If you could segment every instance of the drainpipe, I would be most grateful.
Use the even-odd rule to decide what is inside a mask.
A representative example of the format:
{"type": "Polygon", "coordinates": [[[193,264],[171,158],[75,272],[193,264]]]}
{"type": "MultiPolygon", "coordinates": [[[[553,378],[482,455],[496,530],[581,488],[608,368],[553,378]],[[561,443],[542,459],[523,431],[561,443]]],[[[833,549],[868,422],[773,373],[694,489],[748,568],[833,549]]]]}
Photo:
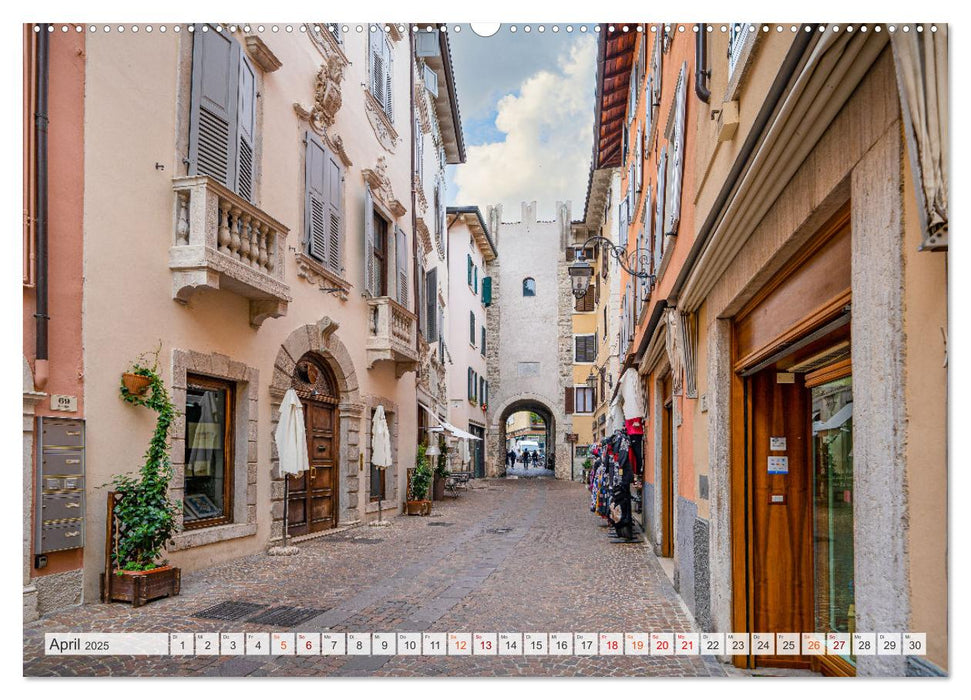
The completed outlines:
{"type": "Polygon", "coordinates": [[[40,391],[46,386],[49,376],[48,347],[48,237],[47,233],[48,213],[48,166],[47,149],[49,62],[49,33],[47,24],[40,24],[37,36],[37,63],[35,109],[34,113],[36,136],[35,157],[36,277],[36,341],[34,385],[40,391]]]}
{"type": "Polygon", "coordinates": [[[698,30],[696,34],[696,43],[695,60],[696,64],[695,81],[695,93],[700,100],[705,103],[709,103],[710,93],[707,83],[710,76],[710,71],[708,68],[707,51],[708,45],[707,30],[708,24],[697,24],[698,30]]]}

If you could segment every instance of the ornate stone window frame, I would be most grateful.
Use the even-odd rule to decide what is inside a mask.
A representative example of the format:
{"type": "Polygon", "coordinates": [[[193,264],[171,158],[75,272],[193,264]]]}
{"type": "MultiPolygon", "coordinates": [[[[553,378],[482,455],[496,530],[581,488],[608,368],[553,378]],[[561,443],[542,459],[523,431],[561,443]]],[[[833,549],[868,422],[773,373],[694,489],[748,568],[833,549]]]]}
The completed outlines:
{"type": "Polygon", "coordinates": [[[370,497],[371,490],[370,467],[372,432],[372,411],[380,405],[384,407],[390,430],[392,453],[392,466],[388,468],[385,477],[385,497],[380,503],[381,509],[385,511],[394,512],[398,502],[398,475],[400,471],[399,458],[399,413],[397,403],[381,397],[367,395],[364,400],[365,408],[363,417],[364,421],[364,442],[362,450],[364,457],[364,474],[365,512],[369,514],[379,512],[379,504],[377,500],[371,502],[370,497]]]}
{"type": "MultiPolygon", "coordinates": [[[[205,353],[177,348],[172,350],[172,399],[177,409],[183,411],[186,402],[187,375],[192,374],[222,379],[236,384],[234,463],[233,468],[233,523],[184,531],[174,537],[167,551],[179,551],[224,541],[257,535],[257,456],[259,371],[220,353],[205,353]]],[[[169,493],[172,499],[181,503],[184,495],[186,421],[184,411],[177,418],[174,424],[171,445],[171,460],[174,474],[169,493]]],[[[182,513],[176,516],[178,527],[182,528],[182,513]]]]}

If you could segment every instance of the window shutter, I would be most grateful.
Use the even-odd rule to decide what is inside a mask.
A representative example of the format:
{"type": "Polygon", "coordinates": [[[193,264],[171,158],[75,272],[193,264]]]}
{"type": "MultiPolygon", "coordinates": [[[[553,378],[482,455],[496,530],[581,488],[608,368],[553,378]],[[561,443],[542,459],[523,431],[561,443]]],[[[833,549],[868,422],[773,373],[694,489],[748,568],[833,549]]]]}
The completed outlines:
{"type": "Polygon", "coordinates": [[[657,28],[654,38],[654,48],[652,64],[652,72],[654,76],[653,91],[654,89],[653,102],[655,106],[660,103],[661,95],[661,81],[662,45],[664,33],[664,28],[662,23],[657,28]]]}
{"type": "Polygon", "coordinates": [[[342,215],[343,207],[343,171],[342,166],[333,154],[327,151],[327,158],[325,165],[327,172],[326,184],[328,192],[327,200],[328,210],[328,235],[327,262],[331,270],[338,274],[343,274],[343,219],[342,215]]]}
{"type": "Polygon", "coordinates": [[[384,77],[385,81],[385,88],[384,93],[385,99],[384,103],[385,111],[389,119],[393,124],[393,87],[392,83],[393,75],[393,56],[391,50],[391,44],[386,36],[382,34],[381,42],[383,47],[385,62],[385,73],[384,77]]]}
{"type": "Polygon", "coordinates": [[[254,166],[256,79],[255,70],[247,57],[240,51],[238,98],[238,141],[235,191],[242,197],[249,201],[254,201],[254,166]]]}
{"type": "Polygon", "coordinates": [[[484,357],[486,354],[486,327],[482,325],[480,329],[481,331],[481,353],[484,357]]]}
{"type": "Polygon", "coordinates": [[[682,182],[686,100],[687,64],[683,63],[675,96],[675,111],[673,129],[670,139],[669,169],[671,170],[667,185],[665,225],[665,235],[677,235],[680,219],[680,206],[682,182]]]}
{"type": "Polygon", "coordinates": [[[644,225],[645,229],[644,246],[644,250],[638,254],[645,257],[644,266],[644,270],[649,273],[653,274],[655,268],[653,262],[653,257],[651,249],[653,238],[653,224],[652,199],[653,189],[651,184],[648,184],[646,189],[645,202],[644,225]]]}
{"type": "Polygon", "coordinates": [[[473,392],[472,388],[473,378],[473,371],[471,367],[467,368],[467,398],[470,402],[473,398],[473,392]]]}
{"type": "Polygon", "coordinates": [[[475,346],[476,336],[476,321],[474,311],[470,311],[469,322],[469,337],[471,345],[475,346]]]}
{"type": "Polygon", "coordinates": [[[472,285],[472,269],[473,265],[471,255],[467,253],[467,283],[470,288],[472,285]]]}
{"type": "Polygon", "coordinates": [[[626,163],[628,151],[628,127],[626,123],[623,127],[622,134],[622,154],[621,163],[624,164],[626,163]]]}
{"type": "Polygon", "coordinates": [[[645,90],[646,104],[644,140],[645,138],[644,151],[645,156],[651,152],[654,110],[652,102],[653,92],[654,76],[649,76],[646,82],[645,90]]]}
{"type": "Polygon", "coordinates": [[[424,139],[419,120],[416,114],[414,125],[415,151],[416,152],[415,161],[415,172],[418,182],[422,183],[423,167],[423,153],[424,139]]]}
{"type": "Polygon", "coordinates": [[[438,98],[438,79],[437,75],[433,69],[426,65],[423,65],[423,80],[426,88],[434,97],[438,98]]]}
{"type": "Polygon", "coordinates": [[[483,304],[487,307],[491,305],[492,301],[492,279],[490,275],[483,278],[483,291],[482,295],[483,304]]]}
{"type": "Polygon", "coordinates": [[[366,185],[364,205],[364,290],[370,296],[376,296],[376,271],[374,267],[374,215],[373,200],[369,186],[366,185]]]}
{"type": "Polygon", "coordinates": [[[573,414],[574,412],[575,398],[574,393],[574,387],[565,387],[565,414],[573,414]]]}
{"type": "Polygon", "coordinates": [[[238,94],[240,46],[228,33],[202,30],[202,25],[197,25],[193,38],[192,87],[190,111],[189,175],[208,175],[228,188],[234,189],[236,182],[237,113],[239,106],[238,94]]]}
{"type": "Polygon", "coordinates": [[[643,181],[643,142],[642,133],[639,127],[637,135],[635,164],[634,164],[636,175],[636,185],[635,189],[638,194],[642,191],[643,181]]]}
{"type": "Polygon", "coordinates": [[[426,276],[425,307],[427,318],[427,332],[426,339],[429,342],[436,342],[438,337],[437,276],[437,268],[433,267],[427,271],[426,276]]]}
{"type": "Polygon", "coordinates": [[[371,65],[370,88],[372,95],[384,106],[383,92],[385,84],[383,73],[383,53],[379,42],[383,40],[379,34],[379,30],[371,31],[369,26],[369,37],[368,42],[371,65]]]}
{"type": "Polygon", "coordinates": [[[665,181],[666,167],[666,147],[662,147],[659,157],[657,175],[657,181],[654,232],[654,262],[655,274],[657,274],[663,254],[664,220],[663,222],[664,208],[665,181]]]}
{"type": "Polygon", "coordinates": [[[396,248],[397,276],[398,289],[397,290],[397,300],[403,307],[408,308],[408,261],[407,238],[406,234],[400,227],[396,226],[395,231],[396,248]]]}
{"type": "Polygon", "coordinates": [[[312,257],[323,262],[328,261],[327,250],[329,240],[328,236],[327,215],[328,205],[327,201],[328,189],[326,180],[328,171],[325,165],[328,158],[327,151],[314,133],[307,131],[305,138],[306,143],[305,170],[305,236],[308,254],[312,257]]]}
{"type": "Polygon", "coordinates": [[[428,335],[427,325],[428,321],[428,317],[426,305],[426,275],[422,266],[416,262],[416,273],[418,276],[418,297],[416,301],[416,310],[418,317],[418,324],[419,332],[427,341],[428,335]]]}
{"type": "Polygon", "coordinates": [[[479,288],[478,277],[478,267],[473,265],[473,290],[476,295],[478,295],[479,288]]]}

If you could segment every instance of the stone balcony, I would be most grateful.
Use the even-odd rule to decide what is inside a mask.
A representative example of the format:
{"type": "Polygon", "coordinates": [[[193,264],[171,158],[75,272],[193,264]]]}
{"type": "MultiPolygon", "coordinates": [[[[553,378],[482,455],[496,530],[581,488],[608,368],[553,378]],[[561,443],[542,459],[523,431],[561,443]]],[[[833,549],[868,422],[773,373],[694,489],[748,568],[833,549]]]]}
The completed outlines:
{"type": "Polygon", "coordinates": [[[376,362],[391,361],[395,363],[396,377],[401,377],[405,372],[417,370],[419,362],[417,343],[417,316],[389,297],[368,298],[368,336],[366,348],[367,366],[370,370],[376,362]]]}
{"type": "Polygon", "coordinates": [[[207,176],[173,178],[173,188],[176,194],[175,229],[174,243],[169,252],[169,266],[173,273],[173,299],[186,304],[196,291],[204,289],[229,291],[249,300],[250,324],[258,329],[264,320],[285,315],[290,299],[288,286],[284,280],[284,254],[288,229],[254,205],[207,176]]]}

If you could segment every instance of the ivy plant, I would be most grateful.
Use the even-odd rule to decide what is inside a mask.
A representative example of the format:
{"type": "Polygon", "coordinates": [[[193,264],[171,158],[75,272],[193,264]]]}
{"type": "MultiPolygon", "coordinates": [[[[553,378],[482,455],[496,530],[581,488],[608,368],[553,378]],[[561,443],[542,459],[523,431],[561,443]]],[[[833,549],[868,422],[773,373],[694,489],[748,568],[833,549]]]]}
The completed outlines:
{"type": "Polygon", "coordinates": [[[116,570],[145,571],[167,563],[160,560],[163,548],[177,530],[176,516],[180,511],[180,505],[171,501],[168,491],[173,472],[169,454],[169,432],[177,413],[158,371],[156,350],[154,363],[150,366],[141,358],[132,364],[130,371],[150,379],[150,390],[143,397],[132,393],[122,383],[120,389],[121,398],[131,404],[150,408],[158,414],[154,431],[138,475],[124,474],[114,476],[109,484],[118,495],[113,509],[119,526],[113,558],[116,570]]]}

